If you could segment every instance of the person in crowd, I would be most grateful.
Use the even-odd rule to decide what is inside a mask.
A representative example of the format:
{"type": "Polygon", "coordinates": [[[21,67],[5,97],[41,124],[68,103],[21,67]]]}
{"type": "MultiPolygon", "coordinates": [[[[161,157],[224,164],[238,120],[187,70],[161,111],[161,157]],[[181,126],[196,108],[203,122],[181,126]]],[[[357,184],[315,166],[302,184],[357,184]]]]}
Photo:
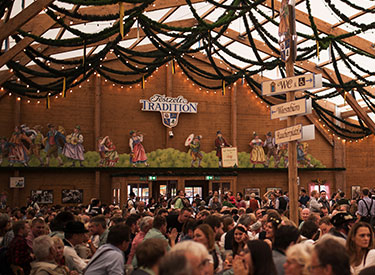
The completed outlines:
{"type": "Polygon", "coordinates": [[[207,224],[202,224],[197,226],[197,227],[194,231],[194,241],[200,243],[204,245],[208,251],[211,257],[212,257],[210,263],[215,273],[219,272],[222,270],[223,266],[223,262],[220,255],[215,249],[215,236],[214,232],[211,227],[207,224]]]}
{"type": "Polygon", "coordinates": [[[311,256],[311,261],[308,268],[311,275],[350,275],[350,265],[349,256],[344,246],[340,242],[339,238],[326,234],[314,247],[311,256]]]}
{"type": "Polygon", "coordinates": [[[258,208],[259,210],[260,206],[259,202],[256,198],[256,194],[255,193],[251,193],[250,195],[249,208],[250,208],[252,212],[255,212],[258,208]]]}
{"type": "Polygon", "coordinates": [[[224,225],[223,224],[223,220],[221,217],[214,215],[209,215],[204,221],[203,223],[208,224],[213,230],[215,234],[215,241],[219,241],[221,237],[224,233],[223,229],[224,225]]]}
{"type": "Polygon", "coordinates": [[[345,192],[341,191],[340,193],[339,191],[339,196],[336,202],[339,205],[350,205],[350,200],[349,200],[345,198],[345,192]]]}
{"type": "Polygon", "coordinates": [[[188,240],[193,240],[194,236],[194,231],[197,226],[197,220],[191,217],[184,223],[182,230],[182,231],[179,237],[179,242],[185,241],[188,240]]]}
{"type": "Polygon", "coordinates": [[[346,241],[346,247],[349,254],[351,270],[352,275],[357,275],[363,269],[367,267],[375,264],[375,252],[374,233],[372,228],[370,224],[363,222],[358,222],[353,225],[349,232],[348,237],[346,241]]]}
{"type": "MultiPolygon", "coordinates": [[[[6,233],[11,230],[12,224],[11,220],[8,214],[4,213],[0,213],[0,243],[3,243],[3,239],[6,233]]],[[[4,245],[2,244],[0,246],[1,247],[4,245]]]]}
{"type": "Polygon", "coordinates": [[[104,216],[103,215],[99,215],[91,218],[89,223],[88,228],[92,236],[99,236],[99,240],[98,247],[97,247],[92,243],[94,242],[89,242],[90,248],[93,254],[94,254],[96,250],[107,242],[108,232],[106,220],[104,216]]]}
{"type": "MultiPolygon", "coordinates": [[[[233,250],[234,239],[234,235],[235,227],[234,227],[225,234],[223,234],[220,240],[220,247],[224,247],[224,250],[233,250]]],[[[246,214],[243,214],[239,219],[237,224],[240,224],[243,225],[247,230],[251,224],[252,221],[250,215],[246,214]]]]}
{"type": "MultiPolygon", "coordinates": [[[[182,253],[187,261],[191,265],[192,272],[186,274],[197,275],[213,275],[213,271],[212,264],[210,264],[210,260],[212,263],[212,259],[207,249],[203,244],[193,241],[183,241],[185,242],[177,243],[166,256],[171,253],[182,253]]],[[[159,273],[162,274],[177,274],[175,273],[159,273]]]]}
{"type": "MultiPolygon", "coordinates": [[[[157,238],[164,240],[168,243],[168,240],[166,236],[167,234],[167,222],[165,218],[161,216],[155,216],[153,222],[153,226],[144,237],[144,241],[148,239],[157,238]]],[[[170,243],[170,247],[168,244],[168,250],[175,245],[175,241],[178,234],[177,230],[174,227],[168,236],[170,243]]]]}
{"type": "Polygon", "coordinates": [[[359,274],[360,275],[371,275],[375,274],[375,265],[373,266],[371,266],[361,270],[359,274]]]}
{"type": "Polygon", "coordinates": [[[138,223],[139,218],[140,220],[140,216],[137,214],[130,214],[132,215],[128,216],[125,222],[125,224],[129,226],[130,230],[130,243],[126,251],[125,252],[126,262],[127,260],[131,250],[132,243],[135,237],[139,230],[138,223]]]}
{"type": "Polygon", "coordinates": [[[244,199],[243,201],[243,194],[241,192],[237,192],[236,199],[236,207],[238,208],[242,208],[240,207],[246,208],[246,203],[244,199]]]}
{"type": "Polygon", "coordinates": [[[123,224],[112,226],[108,234],[107,243],[99,247],[98,249],[87,265],[86,269],[84,274],[89,275],[93,275],[120,274],[125,274],[125,270],[124,268],[125,262],[124,258],[123,253],[127,248],[129,244],[130,238],[130,229],[127,225],[123,224]]]}
{"type": "Polygon", "coordinates": [[[55,275],[60,274],[58,275],[79,274],[77,273],[69,273],[67,269],[57,264],[55,260],[56,255],[56,251],[54,241],[50,236],[46,235],[41,235],[33,240],[33,252],[35,256],[36,261],[31,263],[31,275],[39,275],[48,274],[55,275]]]}
{"type": "Polygon", "coordinates": [[[139,224],[138,226],[140,230],[135,237],[132,242],[130,253],[127,260],[127,264],[131,264],[136,251],[137,246],[141,243],[142,243],[144,238],[148,231],[152,228],[153,218],[149,216],[145,216],[139,220],[139,224]]]}
{"type": "Polygon", "coordinates": [[[328,200],[326,191],[325,190],[321,190],[320,193],[320,197],[318,201],[319,204],[321,204],[321,206],[326,208],[326,210],[327,208],[329,213],[330,211],[330,204],[328,200]]]}
{"type": "MultiPolygon", "coordinates": [[[[162,257],[166,254],[167,248],[167,243],[161,239],[149,239],[138,245],[136,251],[136,256],[138,260],[138,264],[139,268],[131,273],[133,275],[150,275],[159,274],[159,264],[162,257]]],[[[172,265],[176,265],[175,261],[172,265]]],[[[180,263],[176,266],[180,267],[180,263]]]]}
{"type": "Polygon", "coordinates": [[[66,264],[70,270],[75,270],[79,273],[82,273],[86,265],[85,261],[79,256],[74,248],[77,245],[82,244],[85,238],[85,233],[89,232],[85,227],[83,223],[81,222],[72,221],[67,223],[64,229],[65,237],[63,241],[64,243],[64,255],[66,264]]]}
{"type": "Polygon", "coordinates": [[[275,192],[273,191],[275,190],[269,190],[263,195],[264,203],[263,207],[265,208],[272,209],[276,209],[277,197],[275,192]]]}
{"type": "Polygon", "coordinates": [[[355,222],[355,218],[353,216],[346,212],[339,212],[332,216],[331,221],[331,222],[334,227],[335,228],[331,230],[332,235],[339,237],[340,237],[346,240],[348,234],[351,227],[354,223],[355,222]]]}
{"type": "Polygon", "coordinates": [[[286,260],[283,266],[284,268],[284,273],[278,273],[278,275],[282,274],[289,275],[309,275],[308,266],[310,259],[313,247],[310,243],[299,243],[294,245],[289,246],[286,252],[286,260]]]}
{"type": "Polygon", "coordinates": [[[310,199],[310,198],[307,194],[306,190],[302,188],[300,191],[300,196],[298,202],[299,200],[300,205],[302,208],[306,208],[308,203],[310,199]]]}
{"type": "Polygon", "coordinates": [[[331,233],[332,228],[333,230],[333,225],[332,225],[330,217],[326,216],[326,217],[321,218],[319,222],[320,237],[328,233],[331,233]]]}
{"type": "Polygon", "coordinates": [[[364,188],[363,190],[362,188],[362,197],[363,198],[358,201],[358,211],[356,214],[358,219],[365,222],[372,222],[370,217],[375,217],[375,204],[374,200],[370,197],[370,193],[368,188],[364,188]]]}
{"type": "Polygon", "coordinates": [[[30,230],[29,224],[25,221],[21,220],[14,223],[13,226],[14,237],[10,244],[9,244],[7,253],[8,257],[8,262],[11,264],[16,265],[21,267],[26,275],[30,274],[31,268],[30,264],[33,260],[32,253],[31,255],[32,251],[27,244],[26,236],[27,236],[30,230]]]}
{"type": "Polygon", "coordinates": [[[301,217],[302,221],[299,226],[299,228],[300,230],[303,224],[308,218],[310,215],[310,209],[308,208],[303,208],[301,211],[301,217]]]}
{"type": "Polygon", "coordinates": [[[309,207],[311,212],[320,212],[321,204],[320,205],[318,201],[319,197],[319,194],[317,190],[313,190],[311,193],[311,199],[310,197],[309,207]]]}
{"type": "Polygon", "coordinates": [[[59,213],[58,213],[52,221],[51,220],[50,227],[51,233],[49,234],[51,237],[56,236],[62,239],[63,241],[64,237],[64,229],[67,223],[75,220],[75,217],[71,212],[67,211],[63,211],[59,213]]]}
{"type": "MultiPolygon", "coordinates": [[[[201,275],[198,270],[195,274],[193,268],[193,266],[185,255],[184,251],[172,251],[174,252],[169,252],[166,256],[162,258],[159,267],[159,275],[168,275],[172,274],[177,275],[201,275]],[[178,265],[174,264],[176,263],[180,263],[178,265]]],[[[137,273],[132,273],[132,275],[134,274],[135,275],[137,273]]],[[[142,273],[142,275],[144,274],[146,273],[142,273]]]]}
{"type": "Polygon", "coordinates": [[[64,245],[63,240],[56,236],[54,236],[53,238],[52,236],[53,243],[54,241],[54,246],[56,251],[55,260],[57,264],[61,266],[65,266],[64,249],[64,245]]]}
{"type": "Polygon", "coordinates": [[[259,240],[251,240],[247,242],[247,246],[248,250],[243,253],[235,257],[233,261],[233,265],[234,275],[248,274],[257,275],[261,275],[265,274],[272,275],[277,275],[277,271],[272,258],[272,253],[270,248],[266,242],[259,240]]]}
{"type": "Polygon", "coordinates": [[[282,225],[278,227],[275,233],[275,240],[273,244],[272,256],[278,275],[284,275],[284,268],[283,266],[286,261],[286,257],[285,253],[288,247],[292,245],[296,244],[299,239],[300,235],[299,230],[295,226],[289,225],[282,225]]]}
{"type": "Polygon", "coordinates": [[[28,246],[29,246],[31,250],[34,248],[32,247],[34,239],[38,237],[47,233],[45,229],[46,227],[45,221],[41,218],[36,218],[31,221],[31,229],[26,238],[28,246]]]}
{"type": "Polygon", "coordinates": [[[318,229],[319,229],[318,225],[313,221],[311,220],[307,220],[303,225],[301,229],[301,232],[302,240],[313,244],[318,238],[319,237],[319,233],[318,229]]]}
{"type": "Polygon", "coordinates": [[[169,214],[167,218],[167,224],[168,232],[170,232],[173,228],[177,228],[176,229],[179,234],[182,230],[182,227],[183,225],[188,219],[193,214],[191,208],[185,207],[183,208],[182,208],[178,214],[169,214]]]}
{"type": "Polygon", "coordinates": [[[267,222],[265,228],[266,235],[265,236],[266,240],[269,240],[269,242],[268,242],[271,247],[275,240],[275,234],[278,227],[281,223],[281,221],[282,221],[280,216],[276,211],[272,210],[272,212],[269,212],[267,218],[267,222]]]}

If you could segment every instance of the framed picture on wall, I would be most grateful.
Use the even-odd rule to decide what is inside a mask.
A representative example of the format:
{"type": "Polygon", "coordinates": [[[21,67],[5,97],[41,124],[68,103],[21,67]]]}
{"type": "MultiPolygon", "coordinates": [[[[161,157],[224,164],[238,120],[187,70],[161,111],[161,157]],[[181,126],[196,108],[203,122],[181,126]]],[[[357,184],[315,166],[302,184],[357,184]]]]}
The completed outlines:
{"type": "Polygon", "coordinates": [[[53,190],[32,190],[31,192],[31,196],[34,200],[36,202],[40,204],[52,204],[53,202],[53,190]]]}
{"type": "Polygon", "coordinates": [[[361,187],[362,186],[352,186],[351,190],[352,198],[352,199],[356,199],[360,197],[361,187]]]}
{"type": "Polygon", "coordinates": [[[83,201],[83,189],[66,189],[62,190],[62,203],[82,203],[83,201]]]}
{"type": "Polygon", "coordinates": [[[244,196],[247,197],[245,196],[250,196],[251,193],[256,193],[254,194],[258,197],[260,197],[260,188],[244,188],[244,196]]]}

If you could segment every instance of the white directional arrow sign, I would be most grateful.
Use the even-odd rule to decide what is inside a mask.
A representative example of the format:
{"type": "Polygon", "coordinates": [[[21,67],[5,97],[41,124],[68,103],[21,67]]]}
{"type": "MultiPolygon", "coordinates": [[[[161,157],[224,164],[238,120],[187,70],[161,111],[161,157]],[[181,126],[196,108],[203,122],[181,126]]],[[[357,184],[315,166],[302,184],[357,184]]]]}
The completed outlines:
{"type": "Polygon", "coordinates": [[[262,95],[267,96],[281,94],[292,91],[296,91],[317,88],[322,88],[322,74],[306,74],[303,75],[285,78],[281,79],[262,82],[262,95]]]}

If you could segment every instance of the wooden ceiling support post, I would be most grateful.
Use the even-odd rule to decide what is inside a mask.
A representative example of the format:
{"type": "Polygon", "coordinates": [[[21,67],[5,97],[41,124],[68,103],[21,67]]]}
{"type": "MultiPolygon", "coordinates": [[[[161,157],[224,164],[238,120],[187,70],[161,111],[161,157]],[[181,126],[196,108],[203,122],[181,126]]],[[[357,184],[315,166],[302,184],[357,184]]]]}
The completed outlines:
{"type": "MultiPolygon", "coordinates": [[[[169,97],[173,97],[173,77],[172,70],[173,62],[171,59],[169,66],[166,66],[165,68],[166,74],[165,72],[166,78],[166,96],[169,97]]],[[[165,148],[167,148],[171,147],[172,143],[171,138],[169,134],[170,131],[173,131],[173,128],[170,128],[166,127],[165,130],[165,148]]]]}
{"type": "MultiPolygon", "coordinates": [[[[101,136],[101,104],[102,84],[101,77],[97,75],[93,75],[94,79],[95,78],[93,82],[95,86],[95,97],[94,118],[94,145],[98,144],[98,142],[97,138],[101,136]]],[[[95,197],[100,198],[100,177],[101,179],[100,171],[96,170],[98,171],[95,171],[95,197]]],[[[98,146],[95,147],[98,149],[98,146]]]]}
{"type": "Polygon", "coordinates": [[[231,94],[231,121],[231,144],[235,147],[237,147],[237,94],[238,86],[236,81],[233,85],[231,90],[229,90],[231,94]]]}

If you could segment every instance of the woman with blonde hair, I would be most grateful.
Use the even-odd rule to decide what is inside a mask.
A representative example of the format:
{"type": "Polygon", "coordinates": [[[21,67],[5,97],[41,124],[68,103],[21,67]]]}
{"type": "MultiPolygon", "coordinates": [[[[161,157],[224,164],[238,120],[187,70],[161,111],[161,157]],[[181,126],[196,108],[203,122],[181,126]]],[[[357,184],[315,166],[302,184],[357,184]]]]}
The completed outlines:
{"type": "Polygon", "coordinates": [[[375,254],[374,233],[371,225],[365,222],[359,222],[354,224],[350,230],[347,238],[346,247],[350,258],[351,274],[356,275],[363,269],[369,266],[374,265],[375,261],[375,254]]]}
{"type": "Polygon", "coordinates": [[[311,255],[313,247],[314,246],[309,243],[303,242],[305,243],[301,243],[290,246],[286,251],[286,261],[283,266],[284,268],[285,275],[305,275],[309,274],[308,270],[307,269],[307,265],[309,262],[311,255]]]}

